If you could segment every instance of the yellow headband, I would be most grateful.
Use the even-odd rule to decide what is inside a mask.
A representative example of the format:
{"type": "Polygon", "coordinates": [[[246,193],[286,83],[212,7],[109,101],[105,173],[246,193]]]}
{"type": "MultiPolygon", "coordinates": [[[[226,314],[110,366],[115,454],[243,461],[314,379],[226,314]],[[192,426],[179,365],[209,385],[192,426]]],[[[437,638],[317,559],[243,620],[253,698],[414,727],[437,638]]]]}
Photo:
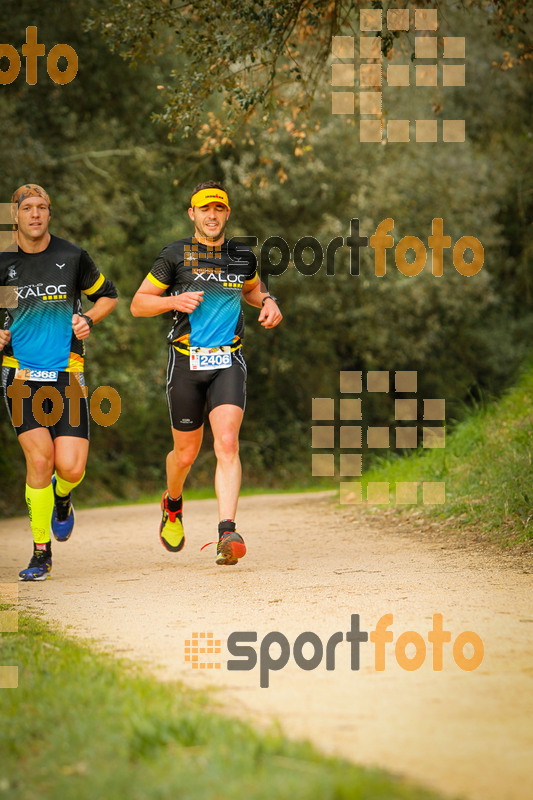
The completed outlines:
{"type": "Polygon", "coordinates": [[[202,189],[194,194],[191,199],[191,207],[201,207],[213,202],[220,203],[226,206],[229,211],[230,209],[227,192],[216,188],[209,188],[207,189],[202,189]]]}

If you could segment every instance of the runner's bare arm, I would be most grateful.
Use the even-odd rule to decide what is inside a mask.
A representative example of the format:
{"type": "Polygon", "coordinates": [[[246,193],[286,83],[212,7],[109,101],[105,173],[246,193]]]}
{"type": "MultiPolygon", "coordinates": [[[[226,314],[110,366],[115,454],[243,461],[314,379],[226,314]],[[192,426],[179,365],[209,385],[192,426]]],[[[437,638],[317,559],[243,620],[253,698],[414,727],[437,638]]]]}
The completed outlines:
{"type": "Polygon", "coordinates": [[[277,326],[282,320],[282,315],[276,302],[269,297],[269,293],[264,287],[259,278],[252,284],[243,288],[243,297],[247,303],[255,307],[262,308],[258,320],[264,328],[272,328],[277,326]],[[264,298],[270,298],[265,300],[263,305],[264,298]]]}
{"type": "Polygon", "coordinates": [[[74,334],[78,340],[82,340],[88,337],[91,329],[84,317],[86,316],[91,318],[94,324],[98,323],[111,313],[118,303],[118,299],[104,296],[98,299],[87,313],[82,316],[74,314],[72,320],[72,326],[74,334]]]}
{"type": "Polygon", "coordinates": [[[192,313],[203,299],[203,291],[185,292],[178,295],[165,296],[161,296],[166,289],[155,285],[146,277],[133,298],[130,308],[132,315],[136,317],[150,317],[170,311],[178,310],[187,313],[192,313]]]}

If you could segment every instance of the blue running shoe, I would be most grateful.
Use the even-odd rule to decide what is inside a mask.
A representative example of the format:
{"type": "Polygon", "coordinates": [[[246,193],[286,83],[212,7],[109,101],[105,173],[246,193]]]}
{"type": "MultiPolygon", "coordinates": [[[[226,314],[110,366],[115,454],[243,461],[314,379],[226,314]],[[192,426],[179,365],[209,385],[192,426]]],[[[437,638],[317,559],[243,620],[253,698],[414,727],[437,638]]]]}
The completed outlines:
{"type": "Polygon", "coordinates": [[[19,581],[42,581],[49,578],[52,566],[51,550],[49,546],[47,550],[41,551],[34,548],[34,553],[27,568],[22,570],[19,574],[19,581]]]}
{"type": "Polygon", "coordinates": [[[55,491],[56,483],[55,474],[52,478],[52,484],[54,491],[54,498],[55,502],[52,514],[50,531],[57,540],[63,542],[68,540],[73,530],[75,519],[74,509],[71,502],[71,492],[65,497],[58,496],[55,491]]]}

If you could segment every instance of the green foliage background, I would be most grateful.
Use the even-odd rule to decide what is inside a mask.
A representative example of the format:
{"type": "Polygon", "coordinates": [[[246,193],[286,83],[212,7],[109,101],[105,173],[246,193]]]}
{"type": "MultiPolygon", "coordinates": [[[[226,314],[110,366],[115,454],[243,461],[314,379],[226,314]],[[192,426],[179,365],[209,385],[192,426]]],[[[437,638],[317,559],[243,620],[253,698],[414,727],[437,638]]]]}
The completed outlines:
{"type": "MultiPolygon", "coordinates": [[[[229,189],[232,207],[229,235],[281,236],[292,246],[303,236],[315,236],[324,248],[336,236],[348,237],[350,218],[359,218],[362,234],[371,237],[382,218],[393,217],[395,243],[408,234],[427,242],[433,217],[441,217],[452,244],[463,235],[476,236],[485,247],[485,264],[479,275],[465,279],[453,269],[451,251],[445,251],[444,278],[433,278],[429,264],[416,279],[400,275],[389,250],[387,276],[374,276],[373,251],[361,250],[361,276],[350,275],[347,247],[337,252],[335,275],[306,277],[291,268],[268,287],[280,298],[285,318],[281,328],[265,333],[257,323],[257,310],[246,307],[247,329],[245,350],[249,371],[248,409],[241,435],[246,483],[275,487],[310,478],[311,397],[338,396],[338,371],[354,369],[419,370],[419,396],[447,398],[447,419],[460,419],[472,398],[497,395],[510,383],[531,346],[533,281],[531,265],[531,147],[530,60],[499,69],[516,42],[505,15],[512,4],[454,3],[438,4],[443,33],[466,36],[467,87],[384,91],[384,106],[392,118],[466,118],[467,140],[464,144],[360,144],[357,117],[332,116],[328,37],[323,34],[358,34],[358,4],[338,4],[347,14],[330,21],[331,3],[231,3],[231,16],[217,0],[195,4],[197,11],[180,32],[168,15],[172,2],[59,2],[48,4],[7,0],[0,25],[0,40],[21,49],[27,25],[35,25],[47,51],[57,42],[69,43],[79,54],[79,73],[72,83],[59,87],[48,78],[45,59],[39,59],[38,84],[27,86],[23,70],[14,83],[0,87],[0,199],[7,203],[15,186],[30,180],[45,185],[53,199],[52,231],[85,247],[120,290],[119,309],[91,334],[86,370],[90,387],[109,384],[120,392],[123,413],[116,425],[106,429],[93,424],[89,476],[78,492],[88,502],[137,497],[164,486],[164,458],[171,441],[164,391],[168,318],[132,319],[128,302],[164,244],[191,232],[186,214],[191,187],[202,179],[221,179],[229,189]],[[252,61],[255,50],[270,54],[296,13],[302,41],[297,63],[278,55],[286,80],[259,90],[251,77],[247,93],[217,71],[218,55],[252,61]],[[295,89],[312,73],[313,102],[295,89]],[[196,30],[194,59],[184,36],[196,30]],[[265,45],[265,15],[274,20],[265,45]],[[180,95],[168,90],[181,74],[180,95]]],[[[24,461],[5,412],[0,412],[0,513],[23,512],[24,461]]],[[[372,394],[365,398],[365,423],[389,424],[393,400],[372,394]]],[[[193,485],[211,483],[215,466],[206,429],[206,445],[189,479],[193,485]]],[[[522,33],[531,30],[524,11],[522,33]]]]}

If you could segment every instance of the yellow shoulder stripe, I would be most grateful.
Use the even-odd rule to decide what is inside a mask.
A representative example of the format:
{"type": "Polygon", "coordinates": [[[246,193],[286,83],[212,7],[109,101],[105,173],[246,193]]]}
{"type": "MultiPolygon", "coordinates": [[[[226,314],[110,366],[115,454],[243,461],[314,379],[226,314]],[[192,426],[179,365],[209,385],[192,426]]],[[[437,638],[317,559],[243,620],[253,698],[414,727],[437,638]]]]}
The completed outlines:
{"type": "Polygon", "coordinates": [[[99,277],[96,281],[90,288],[82,290],[86,295],[90,295],[95,293],[103,284],[105,280],[105,276],[101,273],[99,277]]]}
{"type": "Polygon", "coordinates": [[[258,278],[257,270],[252,277],[248,279],[244,282],[244,286],[247,286],[256,282],[258,278]]]}
{"type": "Polygon", "coordinates": [[[151,273],[150,272],[147,276],[148,280],[154,285],[159,288],[166,289],[167,289],[169,285],[164,283],[160,281],[151,273]]]}

